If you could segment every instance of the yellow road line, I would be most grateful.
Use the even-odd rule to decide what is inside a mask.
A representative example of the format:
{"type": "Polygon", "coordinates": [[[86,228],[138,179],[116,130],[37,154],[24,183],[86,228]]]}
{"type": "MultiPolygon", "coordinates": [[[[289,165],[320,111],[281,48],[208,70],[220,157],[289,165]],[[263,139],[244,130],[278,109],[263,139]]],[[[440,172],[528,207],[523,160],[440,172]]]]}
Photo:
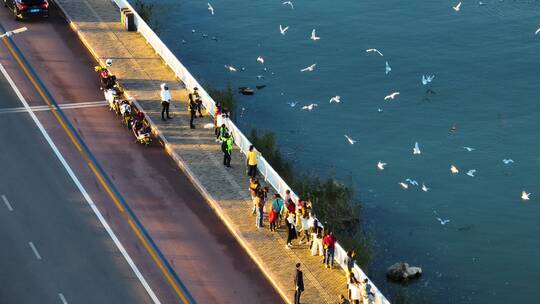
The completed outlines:
{"type": "Polygon", "coordinates": [[[76,148],[84,159],[91,170],[100,183],[128,223],[131,228],[152,258],[153,260],[183,303],[188,304],[189,302],[184,294],[163,264],[152,247],[148,243],[138,228],[125,211],[118,198],[112,191],[104,179],[102,175],[93,164],[85,151],[83,151],[78,141],[66,124],[64,120],[59,114],[28,69],[28,68],[17,53],[13,48],[9,40],[4,37],[2,39],[4,44],[8,49],[10,53],[16,61],[39,94],[50,108],[55,117],[76,148]]]}

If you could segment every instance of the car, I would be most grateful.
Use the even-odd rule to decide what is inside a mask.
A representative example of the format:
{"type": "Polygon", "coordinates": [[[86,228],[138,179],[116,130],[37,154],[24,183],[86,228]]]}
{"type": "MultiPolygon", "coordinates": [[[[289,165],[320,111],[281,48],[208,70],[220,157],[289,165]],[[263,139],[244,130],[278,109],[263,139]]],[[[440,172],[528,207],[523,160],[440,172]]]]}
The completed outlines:
{"type": "Polygon", "coordinates": [[[49,0],[3,0],[5,6],[12,10],[16,20],[20,20],[31,17],[48,17],[49,11],[49,0]]]}

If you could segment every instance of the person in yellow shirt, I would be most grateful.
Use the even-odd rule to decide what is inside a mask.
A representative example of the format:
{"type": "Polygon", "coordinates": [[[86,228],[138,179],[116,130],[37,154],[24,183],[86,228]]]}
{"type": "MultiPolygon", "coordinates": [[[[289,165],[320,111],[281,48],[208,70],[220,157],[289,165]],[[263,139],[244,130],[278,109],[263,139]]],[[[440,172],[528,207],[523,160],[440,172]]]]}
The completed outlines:
{"type": "Polygon", "coordinates": [[[253,145],[250,145],[249,150],[247,154],[247,160],[246,162],[247,166],[247,170],[248,176],[253,177],[255,177],[257,172],[257,153],[253,145]]]}

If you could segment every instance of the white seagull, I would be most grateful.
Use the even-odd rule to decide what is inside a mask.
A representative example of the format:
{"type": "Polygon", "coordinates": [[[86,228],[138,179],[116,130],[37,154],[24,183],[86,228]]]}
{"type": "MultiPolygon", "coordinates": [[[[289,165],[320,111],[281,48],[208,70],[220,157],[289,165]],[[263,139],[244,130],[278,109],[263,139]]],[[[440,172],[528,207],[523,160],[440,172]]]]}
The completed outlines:
{"type": "Polygon", "coordinates": [[[384,100],[388,100],[392,99],[393,100],[396,96],[400,94],[400,92],[394,92],[384,97],[384,100]]]}
{"type": "Polygon", "coordinates": [[[292,2],[290,1],[286,1],[281,4],[285,5],[289,5],[293,10],[294,8],[294,6],[292,2]]]}
{"type": "Polygon", "coordinates": [[[450,219],[444,219],[444,220],[438,217],[436,218],[440,223],[441,225],[445,225],[450,222],[450,219]]]}
{"type": "Polygon", "coordinates": [[[283,36],[284,34],[285,36],[285,34],[289,28],[289,26],[287,26],[284,28],[283,29],[282,25],[279,26],[280,32],[283,36]]]}
{"type": "Polygon", "coordinates": [[[302,72],[308,72],[308,71],[310,72],[314,70],[317,64],[315,64],[317,63],[313,64],[305,68],[300,70],[302,72]]]}
{"type": "Polygon", "coordinates": [[[535,35],[539,34],[540,32],[540,28],[538,28],[535,33],[535,35]]]}
{"type": "Polygon", "coordinates": [[[470,169],[472,170],[469,170],[466,174],[471,177],[475,177],[476,170],[474,169],[470,169]]]}
{"type": "Polygon", "coordinates": [[[476,150],[475,148],[469,147],[464,146],[463,148],[469,152],[476,150]]]}
{"type": "Polygon", "coordinates": [[[352,146],[354,144],[356,143],[356,140],[351,139],[348,135],[344,135],[344,136],[352,146]]]}
{"type": "Polygon", "coordinates": [[[388,164],[380,161],[377,163],[377,168],[380,170],[384,170],[386,165],[388,164]]]}
{"type": "Polygon", "coordinates": [[[374,48],[370,48],[372,49],[367,49],[366,51],[367,53],[374,52],[378,53],[381,57],[384,56],[380,51],[374,48]]]}
{"type": "Polygon", "coordinates": [[[306,105],[302,107],[303,110],[307,110],[310,111],[314,109],[314,107],[316,107],[319,105],[317,104],[309,104],[311,105],[306,105]]]}
{"type": "Polygon", "coordinates": [[[506,165],[511,164],[509,163],[514,163],[514,160],[510,159],[503,159],[502,162],[506,165]]]}
{"type": "Polygon", "coordinates": [[[311,33],[311,35],[310,39],[314,41],[320,40],[320,37],[316,36],[316,31],[314,28],[311,33]]]}
{"type": "Polygon", "coordinates": [[[422,191],[427,192],[431,189],[429,188],[423,183],[422,184],[422,189],[421,187],[422,191]]]}
{"type": "Polygon", "coordinates": [[[291,102],[287,104],[291,106],[289,107],[295,107],[296,106],[298,102],[291,102]]]}
{"type": "Polygon", "coordinates": [[[521,199],[524,200],[530,200],[530,197],[531,193],[527,193],[526,191],[522,191],[521,195],[521,199]]]}
{"type": "Polygon", "coordinates": [[[402,188],[407,189],[409,188],[407,187],[409,187],[407,183],[403,182],[400,182],[398,183],[402,188]]]}
{"type": "Polygon", "coordinates": [[[265,62],[263,57],[262,56],[258,56],[257,61],[261,63],[261,64],[265,64],[263,63],[265,62]]]}
{"type": "Polygon", "coordinates": [[[450,170],[452,174],[456,174],[460,172],[459,171],[458,169],[455,165],[451,165],[450,170]]]}
{"type": "Polygon", "coordinates": [[[331,98],[329,102],[329,103],[333,103],[334,102],[339,103],[341,102],[340,97],[340,96],[335,96],[331,98]]]}
{"type": "Polygon", "coordinates": [[[237,71],[235,67],[227,65],[223,66],[230,71],[232,72],[236,72],[237,71]]]}
{"type": "Polygon", "coordinates": [[[211,15],[214,15],[214,9],[210,3],[206,3],[208,4],[208,10],[210,11],[211,15]]]}
{"type": "Polygon", "coordinates": [[[422,75],[422,80],[421,80],[423,85],[427,85],[427,84],[432,82],[432,81],[435,77],[435,75],[431,75],[425,76],[427,75],[422,75]]]}
{"type": "Polygon", "coordinates": [[[421,154],[421,150],[420,150],[418,142],[415,142],[414,148],[413,149],[413,153],[414,155],[419,154],[421,154]]]}
{"type": "Polygon", "coordinates": [[[415,180],[413,180],[409,178],[408,177],[405,181],[410,183],[410,184],[414,186],[418,186],[419,185],[417,181],[415,180]]]}
{"type": "Polygon", "coordinates": [[[457,5],[452,7],[456,12],[459,12],[461,8],[462,2],[459,2],[457,5]]]}
{"type": "Polygon", "coordinates": [[[388,75],[392,69],[391,68],[389,65],[388,61],[386,61],[385,64],[385,74],[388,75]]]}

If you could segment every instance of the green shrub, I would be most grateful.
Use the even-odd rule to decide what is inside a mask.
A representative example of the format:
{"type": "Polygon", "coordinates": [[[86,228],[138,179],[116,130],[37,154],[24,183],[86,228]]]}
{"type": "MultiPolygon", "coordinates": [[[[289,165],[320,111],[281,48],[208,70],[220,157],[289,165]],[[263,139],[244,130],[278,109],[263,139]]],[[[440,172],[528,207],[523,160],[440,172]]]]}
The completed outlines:
{"type": "Polygon", "coordinates": [[[159,33],[159,22],[157,17],[156,19],[156,16],[155,7],[153,3],[147,3],[143,0],[135,0],[133,4],[133,7],[137,12],[142,19],[151,27],[154,32],[159,33]]]}

